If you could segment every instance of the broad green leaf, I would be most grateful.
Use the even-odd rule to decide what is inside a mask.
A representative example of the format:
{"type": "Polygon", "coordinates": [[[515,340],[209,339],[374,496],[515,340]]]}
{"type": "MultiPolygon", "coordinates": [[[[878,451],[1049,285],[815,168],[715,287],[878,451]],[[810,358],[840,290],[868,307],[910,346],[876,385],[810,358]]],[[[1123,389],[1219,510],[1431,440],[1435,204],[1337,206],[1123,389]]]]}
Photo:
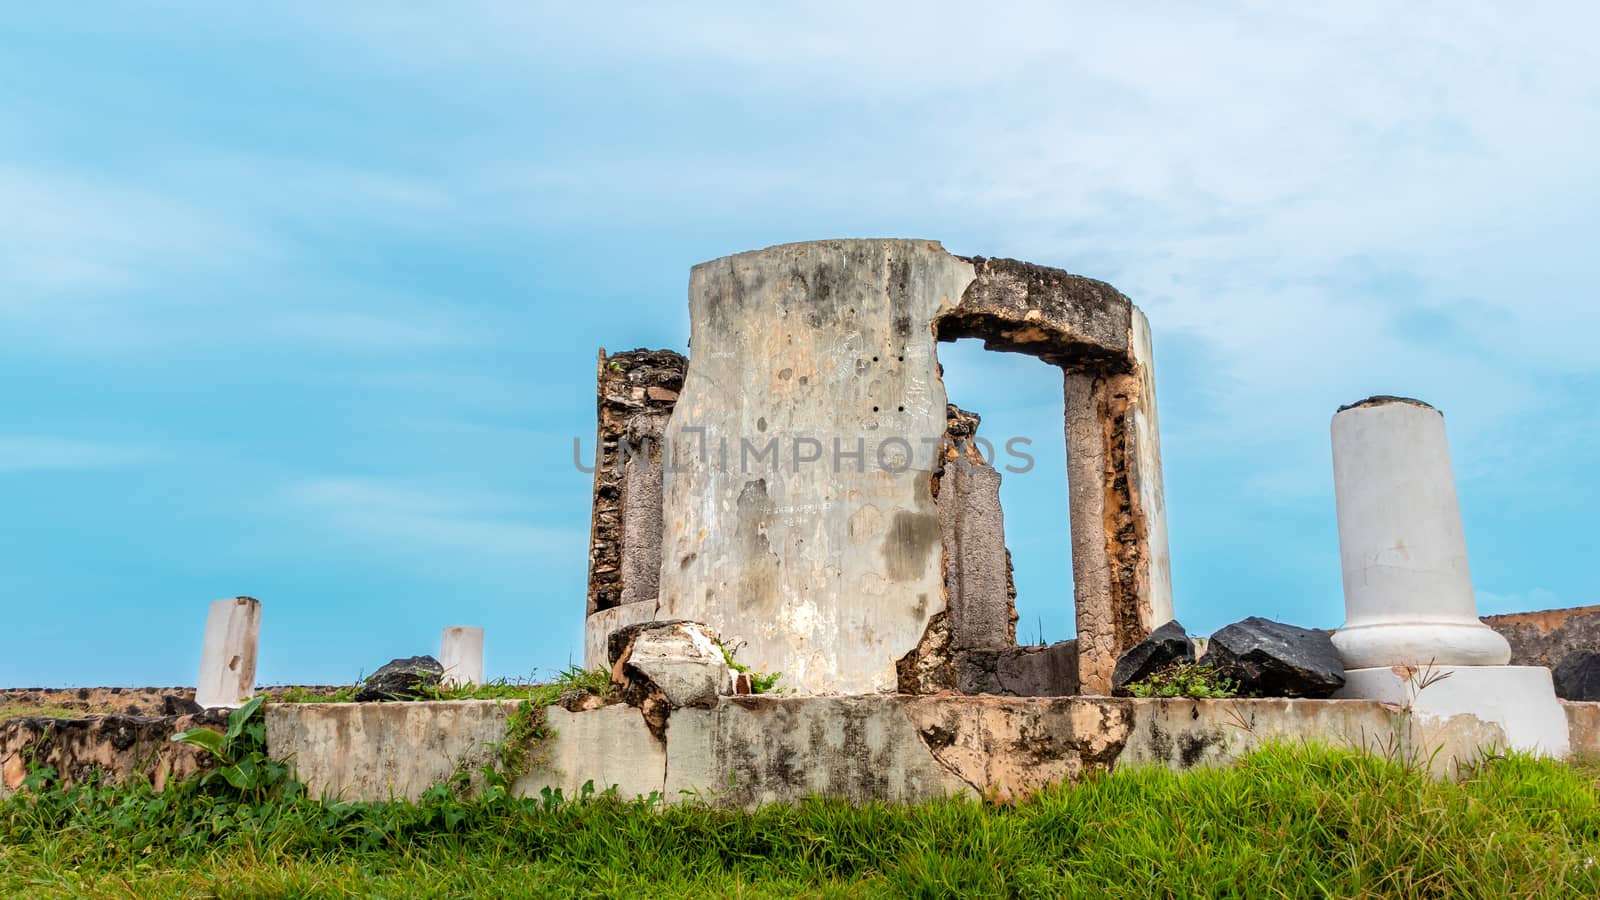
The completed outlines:
{"type": "Polygon", "coordinates": [[[226,738],[230,742],[238,738],[251,718],[265,701],[266,697],[262,695],[251,698],[240,707],[232,712],[229,717],[226,738]]]}
{"type": "Polygon", "coordinates": [[[173,735],[172,741],[179,742],[202,748],[215,755],[220,755],[224,745],[223,735],[210,729],[198,728],[173,735]]]}

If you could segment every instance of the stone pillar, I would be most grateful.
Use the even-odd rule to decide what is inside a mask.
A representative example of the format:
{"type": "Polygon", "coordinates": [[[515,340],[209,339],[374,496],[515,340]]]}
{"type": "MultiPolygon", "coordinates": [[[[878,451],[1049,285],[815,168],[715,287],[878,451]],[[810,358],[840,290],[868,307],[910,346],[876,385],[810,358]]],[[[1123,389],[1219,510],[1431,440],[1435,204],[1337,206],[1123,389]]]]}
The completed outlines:
{"type": "Polygon", "coordinates": [[[260,602],[248,596],[216,600],[209,607],[196,690],[196,703],[203,708],[236,708],[254,693],[261,612],[260,602]]]}
{"type": "Polygon", "coordinates": [[[464,626],[450,626],[443,629],[439,659],[444,671],[442,682],[448,686],[478,685],[483,683],[483,649],[484,629],[480,627],[464,626]]]}
{"type": "Polygon", "coordinates": [[[1064,379],[1065,428],[1080,687],[1083,694],[1110,695],[1116,658],[1174,616],[1150,334],[1144,314],[1135,307],[1130,309],[1130,374],[1067,368],[1064,379]]]}
{"type": "Polygon", "coordinates": [[[673,351],[637,349],[608,355],[602,348],[597,371],[597,429],[588,596],[585,624],[585,668],[605,668],[607,638],[616,627],[654,620],[661,565],[663,446],[666,424],[683,383],[686,359],[673,351]]]}
{"type": "Polygon", "coordinates": [[[1337,411],[1331,425],[1338,524],[1347,620],[1332,639],[1346,666],[1346,684],[1336,697],[1377,699],[1403,706],[1412,714],[1413,744],[1428,751],[1428,731],[1456,715],[1473,715],[1490,726],[1475,749],[1508,748],[1565,757],[1569,749],[1568,721],[1555,696],[1548,668],[1505,665],[1511,652],[1506,640],[1478,620],[1442,414],[1422,401],[1387,396],[1370,398],[1337,411]]]}
{"type": "Polygon", "coordinates": [[[1348,668],[1406,665],[1504,665],[1510,658],[1508,641],[1478,620],[1468,564],[1466,545],[1448,451],[1443,417],[1432,406],[1413,400],[1379,396],[1342,409],[1332,419],[1332,438],[1338,525],[1347,618],[1333,640],[1348,668]]]}
{"type": "Polygon", "coordinates": [[[1015,595],[1010,558],[1005,542],[1003,512],[1000,501],[1001,475],[985,458],[976,437],[980,416],[950,405],[942,474],[939,479],[937,502],[945,561],[945,584],[950,617],[951,647],[955,650],[1014,648],[1016,624],[1015,595]]]}
{"type": "Polygon", "coordinates": [[[637,349],[609,355],[601,348],[597,369],[597,425],[587,615],[628,603],[655,600],[660,565],[662,436],[684,378],[686,359],[673,351],[637,349]]]}

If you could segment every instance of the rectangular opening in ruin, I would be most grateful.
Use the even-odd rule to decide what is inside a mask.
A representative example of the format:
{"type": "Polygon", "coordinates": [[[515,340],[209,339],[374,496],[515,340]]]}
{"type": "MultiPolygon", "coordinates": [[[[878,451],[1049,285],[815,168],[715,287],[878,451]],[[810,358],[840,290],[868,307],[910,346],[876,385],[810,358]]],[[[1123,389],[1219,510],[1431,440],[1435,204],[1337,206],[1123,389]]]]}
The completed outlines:
{"type": "Polygon", "coordinates": [[[1003,511],[1005,543],[1010,552],[1016,596],[1016,642],[1023,646],[1046,645],[1075,637],[1076,628],[1060,369],[1023,354],[988,352],[978,340],[966,339],[938,345],[948,402],[981,416],[978,445],[1000,476],[1000,505],[1003,511]]]}

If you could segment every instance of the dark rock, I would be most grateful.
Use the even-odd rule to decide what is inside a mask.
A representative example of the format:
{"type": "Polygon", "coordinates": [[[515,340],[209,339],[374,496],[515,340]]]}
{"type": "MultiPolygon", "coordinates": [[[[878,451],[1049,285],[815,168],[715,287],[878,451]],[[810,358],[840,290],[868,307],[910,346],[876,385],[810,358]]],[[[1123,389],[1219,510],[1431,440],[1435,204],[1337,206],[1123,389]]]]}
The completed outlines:
{"type": "Polygon", "coordinates": [[[393,660],[381,667],[365,680],[355,697],[357,701],[397,700],[418,699],[425,689],[439,685],[443,673],[443,666],[431,656],[418,656],[393,660]]]}
{"type": "Polygon", "coordinates": [[[1193,645],[1182,625],[1174,619],[1158,627],[1144,640],[1127,650],[1118,658],[1113,675],[1113,694],[1126,695],[1126,686],[1141,681],[1158,671],[1178,662],[1191,662],[1195,659],[1193,645]]]}
{"type": "Polygon", "coordinates": [[[162,699],[162,716],[173,716],[192,715],[202,712],[202,708],[192,699],[186,697],[170,695],[165,695],[162,699]]]}
{"type": "Polygon", "coordinates": [[[1565,656],[1553,670],[1553,677],[1556,695],[1562,699],[1573,701],[1600,701],[1600,650],[1575,650],[1565,656]]]}
{"type": "Polygon", "coordinates": [[[955,653],[955,675],[957,692],[968,695],[986,694],[1023,697],[1048,697],[1077,695],[1079,689],[1077,644],[1075,640],[1067,640],[1044,647],[1015,647],[997,650],[968,650],[955,653]]]}
{"type": "Polygon", "coordinates": [[[1329,635],[1321,631],[1301,628],[1257,617],[1251,617],[1220,629],[1210,638],[1205,659],[1215,665],[1221,674],[1239,682],[1241,693],[1255,696],[1326,698],[1345,684],[1345,671],[1329,635]]]}

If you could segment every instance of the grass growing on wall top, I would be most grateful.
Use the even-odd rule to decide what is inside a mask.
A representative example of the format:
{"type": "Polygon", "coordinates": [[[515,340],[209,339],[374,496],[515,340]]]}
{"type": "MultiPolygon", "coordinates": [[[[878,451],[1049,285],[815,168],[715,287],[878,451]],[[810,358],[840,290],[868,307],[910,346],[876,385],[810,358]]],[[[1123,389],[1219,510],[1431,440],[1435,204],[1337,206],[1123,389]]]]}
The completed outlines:
{"type": "MultiPolygon", "coordinates": [[[[586,670],[574,665],[557,674],[555,678],[546,682],[498,679],[481,684],[450,686],[441,685],[423,689],[421,700],[464,700],[469,699],[492,700],[513,699],[526,700],[541,706],[553,705],[566,690],[583,689],[604,697],[610,691],[610,676],[608,671],[601,669],[586,670]]],[[[320,692],[299,688],[291,688],[283,693],[279,702],[292,703],[353,702],[360,686],[347,686],[331,692],[320,692]]]]}
{"type": "Polygon", "coordinates": [[[603,795],[581,802],[504,796],[464,802],[442,787],[416,803],[324,804],[291,789],[249,801],[223,787],[200,791],[192,781],[159,795],[145,787],[46,789],[0,802],[0,894],[23,896],[609,896],[1062,897],[1228,896],[1600,897],[1600,800],[1595,769],[1517,758],[1490,761],[1461,784],[1444,783],[1375,757],[1315,748],[1268,747],[1230,768],[1175,774],[1162,770],[1124,770],[1006,807],[959,799],[900,807],[815,800],[748,813],[621,802],[603,795]]]}

